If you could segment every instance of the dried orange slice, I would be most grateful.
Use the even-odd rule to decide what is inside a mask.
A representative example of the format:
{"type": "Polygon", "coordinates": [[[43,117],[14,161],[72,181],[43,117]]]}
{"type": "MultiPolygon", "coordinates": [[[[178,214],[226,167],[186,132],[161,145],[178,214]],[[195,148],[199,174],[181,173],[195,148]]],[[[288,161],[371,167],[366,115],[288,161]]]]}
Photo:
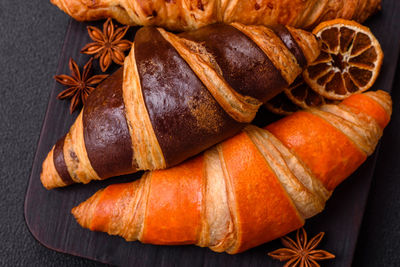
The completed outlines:
{"type": "Polygon", "coordinates": [[[313,32],[321,42],[321,54],[303,73],[304,79],[314,91],[327,98],[338,100],[343,99],[353,94],[362,92],[370,88],[375,81],[379,73],[383,58],[383,53],[379,43],[368,28],[352,21],[341,19],[336,19],[329,21],[323,22],[316,27],[313,32]]]}
{"type": "Polygon", "coordinates": [[[308,84],[304,82],[303,78],[300,75],[293,83],[290,87],[285,89],[284,91],[288,98],[295,104],[300,107],[304,109],[321,106],[321,105],[333,103],[334,101],[325,98],[312,90],[308,84]]]}
{"type": "Polygon", "coordinates": [[[263,105],[270,111],[276,114],[281,115],[289,115],[294,112],[300,109],[288,98],[284,92],[281,92],[263,105]]]}

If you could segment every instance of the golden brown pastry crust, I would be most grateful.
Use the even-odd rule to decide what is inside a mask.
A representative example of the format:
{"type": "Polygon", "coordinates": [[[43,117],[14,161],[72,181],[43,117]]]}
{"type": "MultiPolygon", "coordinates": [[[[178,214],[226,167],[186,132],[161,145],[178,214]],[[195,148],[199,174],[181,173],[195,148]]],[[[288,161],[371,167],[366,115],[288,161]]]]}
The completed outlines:
{"type": "Polygon", "coordinates": [[[249,25],[273,25],[279,23],[301,28],[310,28],[322,21],[338,18],[350,19],[362,22],[372,14],[380,9],[380,0],[51,0],[51,2],[78,21],[96,20],[111,17],[124,24],[135,25],[157,25],[173,30],[186,30],[195,29],[212,23],[221,22],[227,23],[238,22],[249,25]]]}
{"type": "Polygon", "coordinates": [[[115,184],[107,187],[73,209],[72,212],[80,225],[91,230],[106,232],[113,235],[119,235],[130,241],[139,240],[145,243],[167,245],[193,244],[211,249],[218,252],[238,253],[281,236],[303,225],[305,219],[315,215],[321,211],[334,188],[364,162],[367,156],[363,147],[370,146],[370,150],[374,149],[383,129],[389,123],[391,111],[391,100],[389,95],[381,90],[371,94],[358,94],[352,96],[334,108],[330,104],[318,109],[297,112],[262,129],[250,125],[241,133],[221,143],[202,154],[172,168],[146,173],[141,180],[125,184],[115,184]],[[358,128],[362,128],[365,133],[359,143],[353,142],[360,134],[358,128]],[[341,126],[345,124],[354,130],[344,132],[341,126]],[[347,110],[360,105],[360,109],[347,110]]]}
{"type": "Polygon", "coordinates": [[[238,23],[232,23],[231,25],[238,29],[247,36],[260,47],[261,50],[267,55],[268,55],[274,66],[280,70],[282,77],[286,80],[288,84],[291,84],[295,79],[302,71],[300,66],[295,57],[280,38],[280,37],[276,35],[272,29],[262,26],[246,26],[242,24],[238,23]]]}
{"type": "Polygon", "coordinates": [[[145,104],[142,93],[135,57],[134,45],[124,63],[123,94],[123,98],[125,105],[126,113],[126,117],[132,141],[132,148],[135,153],[132,164],[137,166],[141,169],[146,170],[153,170],[166,168],[166,163],[152,126],[145,104]]]}
{"type": "Polygon", "coordinates": [[[197,31],[199,40],[189,39],[196,37],[196,31],[191,32],[189,36],[171,34],[160,28],[144,27],[137,32],[134,45],[124,63],[124,67],[105,80],[89,98],[83,110],[61,144],[54,149],[44,162],[42,176],[43,183],[47,189],[80,182],[84,183],[141,170],[149,170],[162,169],[180,162],[233,135],[253,119],[261,103],[272,97],[295,79],[301,72],[301,68],[318,56],[319,45],[313,34],[302,30],[288,29],[284,26],[273,31],[264,26],[246,26],[235,22],[233,26],[221,24],[211,25],[197,31]],[[253,36],[251,29],[259,29],[257,36],[253,36]],[[211,33],[214,39],[201,41],[211,33]],[[290,37],[291,42],[282,40],[282,36],[290,37]],[[55,163],[49,163],[53,158],[60,159],[55,163]],[[255,79],[246,79],[250,75],[255,79]],[[220,45],[217,51],[215,44],[220,45]]]}
{"type": "MultiPolygon", "coordinates": [[[[177,51],[207,88],[214,98],[225,111],[233,118],[237,121],[245,123],[250,123],[254,118],[258,110],[262,103],[255,98],[248,96],[244,96],[236,92],[224,79],[221,71],[213,56],[206,49],[202,44],[179,37],[160,28],[157,28],[162,35],[177,51]]],[[[265,53],[266,55],[270,55],[272,53],[265,53]]],[[[289,55],[293,57],[295,57],[291,54],[289,55]]],[[[298,64],[295,62],[291,64],[298,64]]],[[[284,68],[278,68],[281,70],[284,68]]],[[[297,73],[301,73],[301,70],[297,73]]]]}
{"type": "Polygon", "coordinates": [[[42,183],[45,188],[49,189],[57,187],[62,187],[68,185],[62,179],[56,170],[53,158],[53,155],[55,147],[54,145],[47,157],[43,163],[42,169],[42,173],[46,173],[48,175],[41,175],[40,178],[42,183]]]}

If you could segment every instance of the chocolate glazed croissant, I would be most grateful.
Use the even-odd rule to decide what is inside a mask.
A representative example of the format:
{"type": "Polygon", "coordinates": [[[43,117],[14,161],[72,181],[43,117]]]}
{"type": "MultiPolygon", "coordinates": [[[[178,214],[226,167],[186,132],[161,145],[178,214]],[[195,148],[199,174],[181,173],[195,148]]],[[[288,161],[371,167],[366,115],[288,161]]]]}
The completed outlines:
{"type": "Polygon", "coordinates": [[[311,33],[284,26],[277,26],[273,29],[262,26],[246,26],[235,23],[230,25],[216,24],[177,36],[158,28],[146,27],[139,30],[135,36],[134,45],[122,68],[105,81],[90,95],[84,108],[66,136],[57,142],[44,161],[41,179],[44,186],[49,189],[77,182],[87,183],[94,179],[98,180],[142,170],[162,169],[177,164],[190,157],[235,134],[253,119],[261,103],[273,97],[293,81],[307,63],[312,61],[319,55],[319,47],[315,38],[311,33]]]}
{"type": "Polygon", "coordinates": [[[139,180],[129,183],[112,185],[101,190],[71,211],[80,225],[95,231],[102,231],[114,235],[119,235],[130,241],[139,240],[145,243],[165,245],[192,244],[209,248],[217,252],[238,253],[286,234],[304,225],[304,220],[322,211],[334,188],[359,167],[374,150],[391,115],[391,100],[389,95],[381,90],[351,96],[338,105],[325,105],[320,108],[297,112],[262,129],[248,125],[243,132],[208,150],[203,154],[170,169],[148,172],[139,180]]]}
{"type": "Polygon", "coordinates": [[[51,2],[78,21],[95,20],[111,17],[124,24],[135,25],[155,25],[178,31],[196,29],[206,25],[221,22],[226,23],[237,22],[249,25],[269,25],[282,24],[302,28],[311,28],[320,22],[336,18],[350,19],[362,22],[380,8],[380,0],[89,0],[51,0],[51,2]]]}

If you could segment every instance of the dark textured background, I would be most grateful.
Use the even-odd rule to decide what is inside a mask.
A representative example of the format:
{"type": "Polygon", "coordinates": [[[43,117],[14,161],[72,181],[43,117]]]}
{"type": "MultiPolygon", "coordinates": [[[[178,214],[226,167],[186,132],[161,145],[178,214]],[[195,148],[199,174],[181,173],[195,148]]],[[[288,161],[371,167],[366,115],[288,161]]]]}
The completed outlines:
{"type": "MultiPolygon", "coordinates": [[[[96,266],[94,262],[52,251],[40,245],[30,234],[25,224],[23,212],[23,202],[33,159],[50,91],[54,82],[52,77],[55,72],[69,18],[50,4],[48,0],[32,0],[28,1],[0,0],[0,79],[1,83],[0,94],[0,266],[96,266]]],[[[354,266],[400,266],[400,159],[398,151],[400,151],[400,138],[398,133],[400,128],[400,112],[398,107],[400,100],[400,93],[396,88],[400,87],[400,64],[397,69],[393,93],[394,105],[394,114],[390,126],[386,129],[381,148],[374,178],[357,246],[354,266]]]]}

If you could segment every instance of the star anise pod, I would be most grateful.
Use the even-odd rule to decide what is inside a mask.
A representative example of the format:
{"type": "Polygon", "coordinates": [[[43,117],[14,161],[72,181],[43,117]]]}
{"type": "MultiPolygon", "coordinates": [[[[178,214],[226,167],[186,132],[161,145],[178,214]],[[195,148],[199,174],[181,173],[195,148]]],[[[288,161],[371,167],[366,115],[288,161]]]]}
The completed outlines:
{"type": "Polygon", "coordinates": [[[127,40],[121,40],[124,36],[129,28],[129,26],[120,27],[114,26],[111,17],[103,24],[103,31],[95,27],[91,26],[87,26],[88,33],[91,38],[94,42],[87,44],[83,49],[82,47],[81,53],[89,54],[90,55],[94,55],[94,58],[100,58],[99,61],[101,69],[104,73],[106,71],[113,61],[121,66],[123,64],[125,57],[124,51],[130,48],[133,43],[127,40]]]}
{"type": "Polygon", "coordinates": [[[82,74],[81,76],[79,68],[74,60],[70,57],[69,65],[71,76],[63,74],[54,76],[55,80],[60,83],[69,87],[65,90],[58,94],[57,98],[60,99],[71,98],[70,112],[71,114],[75,110],[79,103],[85,104],[85,102],[88,96],[95,88],[92,86],[97,84],[104,80],[108,75],[96,75],[89,78],[89,73],[91,69],[92,65],[93,57],[84,65],[82,74]]]}
{"type": "Polygon", "coordinates": [[[321,266],[316,262],[320,260],[332,259],[336,256],[324,250],[319,250],[315,249],[319,244],[324,236],[324,232],[321,232],[309,241],[307,239],[307,234],[303,227],[297,230],[296,237],[296,242],[292,239],[287,236],[281,238],[281,242],[287,248],[281,248],[267,254],[275,259],[282,261],[288,261],[283,267],[317,267],[321,266]]]}

